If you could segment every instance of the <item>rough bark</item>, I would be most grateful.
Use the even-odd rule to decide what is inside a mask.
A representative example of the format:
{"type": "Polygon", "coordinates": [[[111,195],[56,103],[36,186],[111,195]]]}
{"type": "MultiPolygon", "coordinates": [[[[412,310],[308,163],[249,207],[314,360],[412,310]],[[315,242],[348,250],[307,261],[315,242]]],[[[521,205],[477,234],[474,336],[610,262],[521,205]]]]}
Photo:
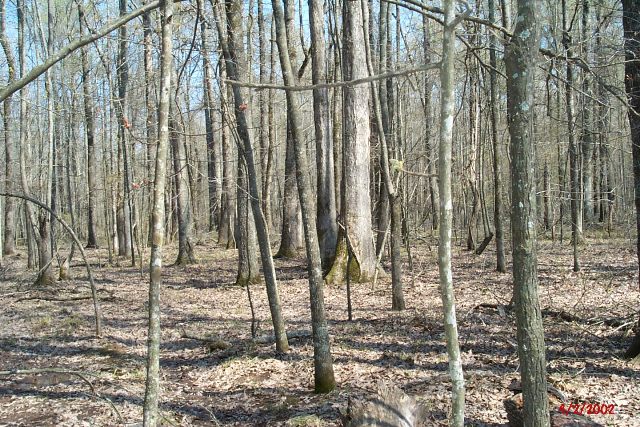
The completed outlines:
{"type": "MultiPolygon", "coordinates": [[[[343,86],[343,170],[342,174],[344,225],[349,248],[352,252],[350,266],[346,264],[347,253],[345,249],[341,251],[339,242],[334,262],[326,280],[332,283],[342,283],[348,273],[353,281],[365,282],[373,278],[375,270],[376,260],[371,227],[371,204],[369,195],[370,185],[370,144],[369,109],[370,89],[365,85],[343,86]]],[[[367,77],[366,53],[364,43],[363,12],[368,13],[367,8],[363,10],[358,1],[346,1],[343,6],[343,76],[346,81],[367,77]]]]}
{"type": "Polygon", "coordinates": [[[512,166],[511,170],[512,194],[511,217],[513,256],[514,297],[515,303],[518,346],[524,402],[524,426],[549,426],[549,406],[547,391],[544,334],[538,295],[536,218],[535,141],[533,131],[534,101],[534,78],[540,38],[539,21],[541,14],[540,0],[519,0],[516,26],[505,56],[508,100],[508,120],[511,143],[512,166]]]}
{"type": "Polygon", "coordinates": [[[147,371],[144,404],[143,423],[144,427],[155,427],[158,423],[159,378],[160,326],[160,288],[162,281],[162,259],[165,229],[164,225],[165,207],[166,164],[169,141],[169,124],[170,94],[172,67],[172,38],[173,4],[172,0],[162,0],[161,12],[162,42],[160,64],[160,91],[158,115],[158,144],[156,150],[156,155],[152,217],[152,226],[153,232],[150,262],[148,344],[147,355],[147,371]]]}

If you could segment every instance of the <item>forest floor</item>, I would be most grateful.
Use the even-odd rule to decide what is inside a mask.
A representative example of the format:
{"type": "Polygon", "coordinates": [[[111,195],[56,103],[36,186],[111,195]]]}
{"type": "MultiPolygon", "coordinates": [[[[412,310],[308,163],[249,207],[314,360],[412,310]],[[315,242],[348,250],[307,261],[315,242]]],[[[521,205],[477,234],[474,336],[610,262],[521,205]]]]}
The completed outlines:
{"type": "MultiPolygon", "coordinates": [[[[412,248],[413,271],[405,264],[404,280],[407,311],[391,312],[390,277],[382,277],[374,288],[371,283],[352,285],[354,321],[347,321],[346,287],[326,286],[325,296],[338,389],[327,395],[313,394],[312,342],[308,336],[291,340],[291,352],[277,356],[273,344],[251,341],[251,318],[246,288],[234,286],[237,253],[208,243],[196,245],[199,264],[182,268],[167,266],[162,290],[161,405],[163,425],[204,426],[338,425],[349,400],[373,394],[379,381],[390,381],[423,404],[428,413],[427,425],[446,425],[450,395],[436,259],[437,247],[426,240],[412,248]],[[184,333],[213,339],[211,344],[184,337],[184,333]]],[[[72,269],[74,280],[62,281],[47,290],[31,286],[35,273],[26,269],[26,255],[5,258],[0,273],[0,370],[58,368],[81,372],[91,386],[80,377],[69,373],[47,373],[0,375],[0,425],[48,426],[95,425],[100,426],[135,425],[141,422],[145,382],[148,275],[121,258],[119,266],[99,267],[106,259],[106,250],[89,251],[99,289],[104,320],[103,338],[94,338],[92,300],[78,299],[89,295],[84,264],[76,260],[72,269]]],[[[582,272],[573,274],[570,246],[544,241],[539,244],[540,299],[543,308],[550,382],[567,396],[571,403],[615,403],[615,415],[593,415],[603,425],[640,426],[640,367],[621,359],[640,303],[635,249],[629,238],[609,240],[590,240],[581,248],[582,272]]],[[[519,377],[514,314],[502,309],[512,294],[512,275],[494,273],[494,252],[488,249],[481,257],[454,246],[454,273],[459,331],[466,382],[466,418],[468,425],[495,426],[507,424],[502,400],[510,396],[509,383],[519,377]]],[[[288,331],[310,330],[309,298],[304,258],[275,261],[288,331]]],[[[268,336],[271,332],[265,285],[256,283],[250,288],[259,324],[258,336],[268,336]]],[[[165,262],[174,259],[176,248],[170,247],[165,262]]]]}

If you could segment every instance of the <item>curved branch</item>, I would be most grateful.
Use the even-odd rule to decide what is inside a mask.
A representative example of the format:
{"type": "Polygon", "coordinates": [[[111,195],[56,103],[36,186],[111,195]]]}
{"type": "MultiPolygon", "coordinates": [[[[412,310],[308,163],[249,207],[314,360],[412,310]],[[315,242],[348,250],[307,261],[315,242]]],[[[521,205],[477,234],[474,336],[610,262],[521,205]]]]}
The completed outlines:
{"type": "Polygon", "coordinates": [[[84,250],[82,244],[73,230],[65,221],[58,217],[52,209],[40,201],[29,196],[19,194],[4,192],[0,192],[0,196],[11,197],[21,199],[32,203],[49,212],[53,218],[57,220],[70,235],[78,247],[85,263],[90,285],[94,308],[96,335],[98,338],[101,334],[101,312],[97,296],[96,288],[92,272],[84,250]]]}

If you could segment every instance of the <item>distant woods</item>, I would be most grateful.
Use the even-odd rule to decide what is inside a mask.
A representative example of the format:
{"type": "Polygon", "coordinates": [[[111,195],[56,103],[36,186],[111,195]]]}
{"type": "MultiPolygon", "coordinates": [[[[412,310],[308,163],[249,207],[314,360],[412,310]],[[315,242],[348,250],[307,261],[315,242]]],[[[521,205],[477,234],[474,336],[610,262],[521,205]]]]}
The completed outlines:
{"type": "MultiPolygon", "coordinates": [[[[383,1],[201,0],[148,2],[132,10],[130,2],[0,0],[2,124],[2,191],[38,199],[69,224],[87,249],[103,249],[111,265],[151,266],[152,299],[158,297],[163,262],[182,266],[198,262],[203,240],[215,240],[218,250],[237,250],[237,284],[243,286],[265,280],[277,351],[287,352],[288,344],[273,258],[307,257],[317,392],[335,387],[322,287],[378,280],[382,270],[390,271],[390,309],[405,310],[403,290],[413,263],[410,247],[417,243],[437,244],[450,356],[459,359],[450,261],[453,246],[480,253],[487,247],[497,272],[515,271],[516,304],[537,304],[536,238],[550,239],[573,253],[572,269],[579,272],[587,238],[631,238],[626,230],[640,227],[640,136],[636,25],[640,18],[634,1],[623,1],[624,16],[614,0],[569,0],[541,2],[490,0],[455,4],[443,1],[443,9],[415,0],[383,1]],[[176,243],[177,258],[163,260],[163,246],[176,243]]],[[[55,282],[57,268],[73,258],[75,243],[59,228],[50,213],[13,198],[2,198],[2,254],[9,257],[23,250],[38,284],[55,282]]],[[[458,410],[463,410],[462,373],[456,381],[458,410]]],[[[152,389],[144,405],[150,412],[157,409],[152,389]]],[[[542,328],[538,318],[518,321],[542,328]]],[[[527,337],[538,345],[543,336],[527,337]]]]}

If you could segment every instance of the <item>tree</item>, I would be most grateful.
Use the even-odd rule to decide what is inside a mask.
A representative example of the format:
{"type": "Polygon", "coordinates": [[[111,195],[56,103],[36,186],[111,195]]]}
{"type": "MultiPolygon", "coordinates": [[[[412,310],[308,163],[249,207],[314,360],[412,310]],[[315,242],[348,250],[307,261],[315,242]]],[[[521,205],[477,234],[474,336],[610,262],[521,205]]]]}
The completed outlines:
{"type": "MultiPolygon", "coordinates": [[[[369,195],[370,178],[369,113],[370,90],[364,85],[350,86],[343,87],[343,170],[342,174],[343,186],[341,207],[343,224],[342,235],[337,244],[336,256],[330,271],[327,276],[327,281],[333,283],[341,283],[347,274],[355,281],[365,282],[373,278],[376,262],[375,251],[372,240],[371,219],[371,203],[369,195]],[[347,250],[351,251],[352,256],[347,257],[347,250]],[[346,265],[349,258],[350,264],[346,265]]],[[[368,8],[362,8],[358,1],[344,1],[343,6],[343,76],[346,81],[363,78],[368,75],[363,27],[365,20],[363,14],[368,12],[368,8]]]]}
{"type": "Polygon", "coordinates": [[[549,406],[547,391],[544,334],[538,295],[536,218],[535,141],[533,131],[534,103],[534,79],[540,39],[539,22],[541,14],[541,2],[537,0],[519,0],[517,11],[518,20],[505,57],[507,80],[508,123],[511,140],[511,175],[512,189],[511,218],[513,257],[514,297],[515,302],[518,348],[523,389],[525,426],[549,426],[549,406]]]}
{"type": "MultiPolygon", "coordinates": [[[[85,48],[81,48],[82,83],[85,123],[85,127],[87,146],[87,172],[88,202],[87,225],[87,248],[97,248],[96,214],[97,210],[96,202],[97,194],[96,176],[97,166],[95,147],[95,136],[94,113],[92,94],[89,71],[88,56],[85,48]]],[[[79,2],[78,7],[79,24],[81,36],[84,34],[84,11],[82,6],[79,2]]]]}
{"type": "Polygon", "coordinates": [[[441,94],[439,162],[438,167],[439,191],[439,232],[440,242],[438,246],[438,260],[440,289],[443,303],[443,314],[447,349],[449,360],[449,371],[452,382],[452,417],[450,421],[450,426],[463,427],[464,421],[465,389],[457,326],[451,262],[451,249],[453,210],[451,183],[452,179],[452,154],[454,107],[454,76],[455,42],[455,29],[456,23],[454,11],[454,0],[445,0],[444,5],[444,24],[442,48],[443,55],[440,73],[441,94]]]}
{"type": "MultiPolygon", "coordinates": [[[[317,231],[323,268],[328,268],[335,254],[337,239],[336,205],[334,167],[334,159],[332,145],[332,126],[329,113],[329,94],[327,88],[313,90],[315,136],[316,140],[317,197],[317,231]]],[[[309,9],[311,36],[312,80],[313,84],[326,83],[326,50],[324,38],[324,26],[325,6],[320,2],[309,0],[309,9]]]]}
{"type": "MultiPolygon", "coordinates": [[[[13,190],[15,180],[14,163],[14,123],[12,109],[12,99],[9,97],[3,101],[3,115],[5,154],[5,191],[10,192],[13,190]]],[[[4,239],[2,243],[2,253],[5,255],[13,255],[16,251],[15,243],[16,215],[16,210],[17,206],[15,202],[12,198],[5,199],[4,214],[4,239]]],[[[16,78],[16,63],[12,48],[7,37],[6,22],[6,0],[0,0],[0,43],[4,52],[7,62],[8,72],[8,83],[13,83],[16,78]]]]}
{"type": "MultiPolygon", "coordinates": [[[[496,112],[498,99],[497,94],[497,63],[496,52],[497,46],[496,37],[494,33],[490,31],[490,64],[492,68],[489,75],[490,79],[490,109],[491,137],[493,145],[493,172],[494,194],[494,221],[496,245],[496,270],[502,273],[506,272],[504,248],[503,228],[502,219],[502,192],[501,169],[500,165],[501,161],[501,153],[497,125],[497,114],[496,112]]],[[[494,0],[489,0],[489,20],[495,24],[495,5],[494,0]]]]}
{"type": "MultiPolygon", "coordinates": [[[[261,198],[259,192],[254,154],[247,121],[247,109],[242,92],[239,86],[233,85],[234,110],[237,130],[248,175],[251,208],[254,216],[264,275],[267,289],[267,293],[276,342],[276,351],[281,352],[287,352],[289,348],[282,311],[266,222],[260,206],[261,198]]],[[[231,80],[240,81],[244,72],[241,48],[242,44],[237,40],[238,34],[232,30],[238,28],[242,15],[242,2],[238,0],[226,0],[226,15],[229,22],[226,37],[220,19],[216,20],[220,44],[223,52],[227,74],[231,80]]],[[[219,19],[222,14],[216,10],[216,15],[219,19]]]]}
{"type": "MultiPolygon", "coordinates": [[[[288,120],[291,133],[291,138],[295,152],[296,169],[298,190],[304,229],[308,266],[314,357],[314,366],[315,392],[324,393],[332,391],[335,387],[335,383],[327,323],[325,318],[321,256],[315,214],[311,180],[305,147],[302,137],[302,131],[301,121],[298,115],[300,108],[296,95],[289,91],[285,94],[287,98],[288,120]]],[[[285,85],[292,86],[296,82],[288,52],[288,43],[283,10],[279,0],[272,0],[279,55],[285,85]]]]}
{"type": "MultiPolygon", "coordinates": [[[[637,58],[640,57],[640,2],[632,0],[623,0],[623,17],[625,60],[625,87],[629,104],[628,117],[631,133],[634,185],[635,197],[637,244],[637,251],[638,263],[640,272],[640,65],[637,58]]],[[[640,318],[637,327],[635,340],[627,352],[626,357],[636,357],[640,352],[640,318]]],[[[640,285],[640,275],[638,281],[640,285]]]]}
{"type": "Polygon", "coordinates": [[[145,388],[143,423],[145,427],[155,427],[158,423],[159,377],[160,327],[160,288],[162,281],[162,260],[164,240],[164,233],[166,166],[169,141],[169,119],[171,99],[170,95],[172,67],[173,0],[161,0],[161,24],[162,28],[160,68],[160,89],[158,115],[158,141],[156,151],[156,156],[151,225],[153,230],[150,263],[149,301],[148,306],[149,314],[148,327],[147,372],[145,388]]]}

